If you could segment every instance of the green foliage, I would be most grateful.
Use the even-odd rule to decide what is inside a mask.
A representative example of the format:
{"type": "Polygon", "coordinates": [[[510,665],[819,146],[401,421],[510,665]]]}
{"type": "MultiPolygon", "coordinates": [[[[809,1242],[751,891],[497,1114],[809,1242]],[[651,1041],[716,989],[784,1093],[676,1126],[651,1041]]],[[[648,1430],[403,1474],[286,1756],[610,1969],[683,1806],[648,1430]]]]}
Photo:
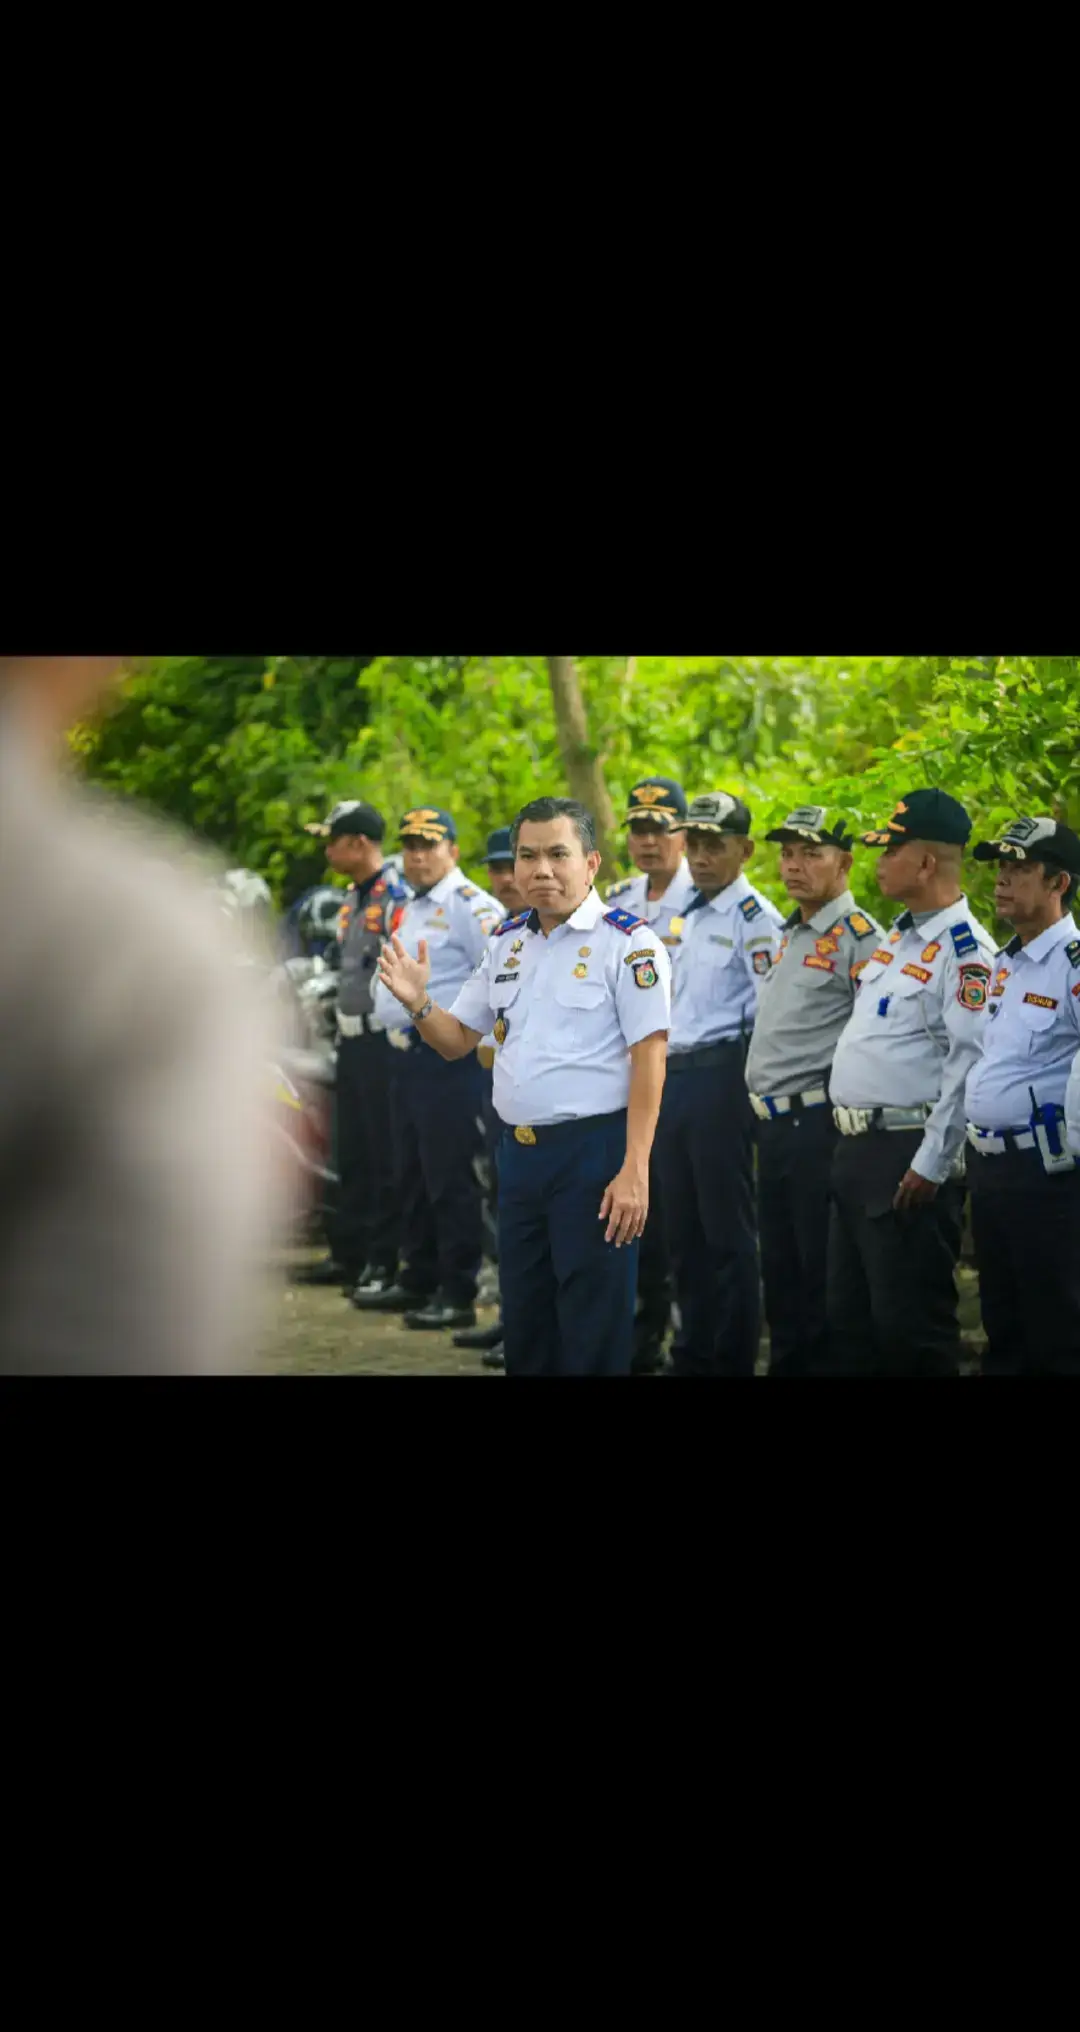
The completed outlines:
{"type": "MultiPolygon", "coordinates": [[[[218,844],[234,860],[262,870],[280,898],[318,873],[301,827],[339,797],[363,795],[384,811],[391,825],[412,802],[428,801],[451,808],[459,822],[463,864],[479,874],[485,836],[535,794],[566,791],[544,658],[159,658],[128,683],[118,708],[99,730],[82,730],[78,739],[91,772],[131,795],[153,801],[218,844]]],[[[947,788],[968,806],[980,836],[1019,812],[1049,812],[1080,828],[1080,759],[1076,739],[1080,659],[867,657],[641,658],[580,659],[592,743],[601,756],[617,814],[635,780],[650,770],[677,776],[692,793],[721,787],[747,798],[759,837],[796,802],[818,801],[843,808],[861,830],[887,816],[902,792],[928,782],[947,788]]],[[[775,849],[760,843],[751,873],[783,905],[775,849]]],[[[878,903],[873,853],[857,850],[854,887],[870,910],[878,903]]],[[[968,870],[973,908],[992,926],[991,875],[972,862],[968,870]]]]}

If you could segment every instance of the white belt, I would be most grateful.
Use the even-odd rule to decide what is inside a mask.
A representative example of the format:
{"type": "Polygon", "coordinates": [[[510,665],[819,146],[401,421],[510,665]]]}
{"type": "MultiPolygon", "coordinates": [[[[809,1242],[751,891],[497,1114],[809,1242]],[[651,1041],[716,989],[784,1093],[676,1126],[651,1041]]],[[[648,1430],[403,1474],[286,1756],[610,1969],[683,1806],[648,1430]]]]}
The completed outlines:
{"type": "Polygon", "coordinates": [[[793,1096],[761,1096],[751,1092],[748,1097],[755,1113],[762,1121],[791,1112],[793,1100],[800,1102],[804,1108],[824,1105],[828,1100],[827,1090],[823,1087],[816,1087],[793,1096]]]}
{"type": "Polygon", "coordinates": [[[337,1010],[337,1023],[341,1037],[354,1038],[366,1032],[376,1034],[377,1027],[373,1017],[369,1015],[348,1015],[337,1010]]]}
{"type": "Polygon", "coordinates": [[[924,1103],[907,1108],[891,1107],[859,1108],[834,1106],[833,1113],[837,1127],[844,1136],[854,1136],[866,1133],[875,1127],[890,1131],[907,1130],[923,1127],[930,1113],[932,1104],[924,1103]]]}
{"type": "Polygon", "coordinates": [[[966,1129],[967,1141],[982,1154],[1004,1154],[1010,1146],[1019,1149],[1035,1149],[1035,1138],[1032,1131],[1001,1131],[983,1130],[968,1122],[966,1129]]]}

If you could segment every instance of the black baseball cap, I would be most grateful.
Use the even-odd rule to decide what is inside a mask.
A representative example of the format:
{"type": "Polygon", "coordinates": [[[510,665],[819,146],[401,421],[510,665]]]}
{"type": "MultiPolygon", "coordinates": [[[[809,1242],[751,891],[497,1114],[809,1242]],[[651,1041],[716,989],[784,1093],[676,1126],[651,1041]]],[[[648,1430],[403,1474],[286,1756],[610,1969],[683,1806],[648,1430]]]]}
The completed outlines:
{"type": "Polygon", "coordinates": [[[455,843],[457,837],[456,827],[450,814],[444,810],[431,807],[417,807],[404,814],[399,825],[399,837],[419,837],[435,844],[445,839],[455,843]]]}
{"type": "Polygon", "coordinates": [[[510,827],[494,829],[488,837],[484,858],[487,865],[505,863],[514,864],[515,857],[511,843],[510,827]]]}
{"type": "Polygon", "coordinates": [[[1074,876],[1080,876],[1080,838],[1070,828],[1048,817],[1021,817],[1011,822],[998,839],[978,842],[973,850],[974,858],[983,861],[1011,859],[1045,862],[1074,876]]]}
{"type": "Polygon", "coordinates": [[[804,841],[815,844],[831,844],[841,848],[849,847],[853,842],[853,836],[845,830],[845,821],[841,814],[830,814],[824,806],[806,805],[792,810],[780,825],[767,832],[764,839],[771,842],[804,841]]]}
{"type": "Polygon", "coordinates": [[[861,836],[862,845],[882,847],[906,839],[923,839],[931,842],[966,845],[973,827],[968,813],[959,801],[940,789],[923,788],[905,793],[884,826],[861,836]]]}
{"type": "Polygon", "coordinates": [[[361,835],[379,843],[385,835],[385,822],[381,813],[368,803],[356,800],[338,802],[323,821],[306,825],[303,830],[313,835],[334,838],[349,834],[361,835]]]}
{"type": "Polygon", "coordinates": [[[726,834],[745,836],[749,834],[751,822],[750,811],[744,803],[729,793],[719,791],[696,796],[690,804],[684,821],[686,828],[726,834]]]}
{"type": "Polygon", "coordinates": [[[669,831],[680,829],[686,823],[687,801],[683,787],[673,779],[660,776],[644,778],[631,790],[628,810],[623,823],[628,824],[637,819],[652,819],[661,829],[669,831]]]}

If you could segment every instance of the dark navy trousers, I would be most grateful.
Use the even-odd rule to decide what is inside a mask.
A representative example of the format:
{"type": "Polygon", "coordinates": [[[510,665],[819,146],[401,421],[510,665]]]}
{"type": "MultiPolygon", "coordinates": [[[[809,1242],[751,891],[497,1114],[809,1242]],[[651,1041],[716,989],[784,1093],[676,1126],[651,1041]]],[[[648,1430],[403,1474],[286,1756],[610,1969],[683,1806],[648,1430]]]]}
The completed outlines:
{"type": "Polygon", "coordinates": [[[760,1300],[753,1166],[755,1123],[744,1079],[745,1048],[741,1040],[724,1047],[717,1062],[675,1071],[668,1065],[656,1142],[663,1189],[669,1254],[681,1323],[670,1352],[677,1375],[753,1376],[759,1334],[760,1300]]]}
{"type": "Polygon", "coordinates": [[[607,1224],[598,1217],[604,1190],[622,1167],[626,1149],[626,1112],[620,1111],[585,1126],[566,1125],[556,1137],[523,1147],[504,1126],[500,1143],[498,1180],[499,1268],[507,1375],[630,1375],[639,1243],[616,1246],[603,1240],[607,1224]]]}
{"type": "Polygon", "coordinates": [[[407,1289],[426,1296],[441,1288],[450,1303],[465,1308],[475,1299],[482,1249],[482,1199],[474,1162],[482,1147],[481,1111],[485,1074],[473,1055],[454,1061],[443,1060],[433,1049],[414,1037],[408,1053],[394,1052],[393,1075],[401,1202],[401,1281],[407,1289]]]}

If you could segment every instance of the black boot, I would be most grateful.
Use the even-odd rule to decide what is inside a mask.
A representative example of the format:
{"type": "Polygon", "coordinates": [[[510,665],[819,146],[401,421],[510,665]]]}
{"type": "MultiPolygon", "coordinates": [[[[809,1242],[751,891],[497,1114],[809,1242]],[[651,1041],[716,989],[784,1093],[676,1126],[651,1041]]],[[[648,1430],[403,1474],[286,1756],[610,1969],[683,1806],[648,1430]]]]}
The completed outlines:
{"type": "Polygon", "coordinates": [[[484,1367],[492,1370],[505,1371],[506,1365],[501,1339],[498,1344],[484,1351],[481,1356],[481,1361],[484,1367]]]}
{"type": "Polygon", "coordinates": [[[429,1330],[471,1327],[475,1325],[475,1308],[471,1302],[464,1305],[455,1304],[440,1290],[428,1301],[416,1309],[405,1312],[404,1324],[411,1328],[429,1330]]]}
{"type": "Polygon", "coordinates": [[[452,1336],[453,1346],[469,1349],[490,1350],[501,1344],[504,1330],[501,1319],[492,1326],[482,1328],[478,1327],[459,1332],[455,1332],[452,1336]]]}

